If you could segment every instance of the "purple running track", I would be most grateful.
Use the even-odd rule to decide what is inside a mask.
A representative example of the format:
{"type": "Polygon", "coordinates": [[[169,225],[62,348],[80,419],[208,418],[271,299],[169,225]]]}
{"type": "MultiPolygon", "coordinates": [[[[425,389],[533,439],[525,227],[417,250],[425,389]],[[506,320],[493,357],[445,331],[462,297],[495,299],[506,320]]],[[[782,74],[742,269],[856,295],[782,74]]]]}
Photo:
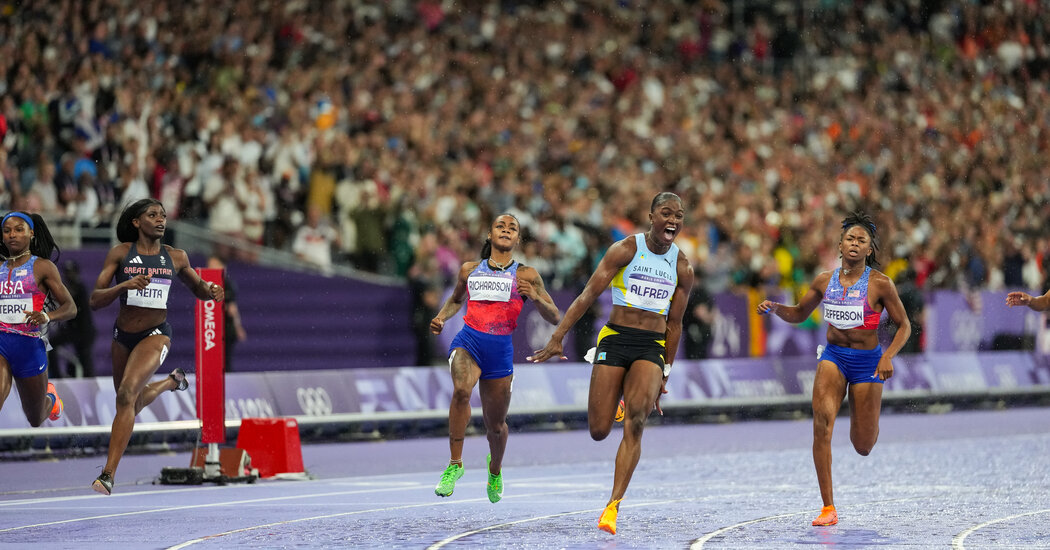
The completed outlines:
{"type": "Polygon", "coordinates": [[[162,467],[188,465],[189,453],[127,455],[117,473],[114,495],[104,498],[88,488],[106,460],[101,456],[48,461],[0,461],[0,546],[27,546],[41,543],[76,548],[551,548],[810,548],[815,545],[842,548],[1050,548],[1050,408],[1020,408],[1007,410],[883,415],[879,442],[869,457],[857,456],[848,442],[848,417],[839,418],[834,443],[834,472],[840,524],[819,529],[808,525],[821,506],[810,454],[810,419],[712,424],[650,426],[645,432],[642,458],[620,510],[617,536],[598,531],[595,524],[611,490],[612,462],[621,434],[615,429],[606,441],[592,442],[585,431],[512,433],[504,466],[505,492],[502,502],[489,504],[485,491],[484,462],[488,447],[483,436],[470,436],[465,445],[466,472],[450,498],[437,498],[432,491],[447,461],[447,439],[437,438],[306,445],[301,450],[311,481],[261,480],[254,484],[174,486],[152,485],[162,467]]]}

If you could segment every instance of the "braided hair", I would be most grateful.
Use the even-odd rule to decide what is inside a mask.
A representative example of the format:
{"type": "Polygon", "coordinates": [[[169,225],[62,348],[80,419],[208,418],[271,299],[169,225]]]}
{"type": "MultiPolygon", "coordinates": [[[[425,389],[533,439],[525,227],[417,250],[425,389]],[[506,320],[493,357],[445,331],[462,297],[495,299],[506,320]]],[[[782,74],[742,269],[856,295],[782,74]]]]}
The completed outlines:
{"type": "MultiPolygon", "coordinates": [[[[59,247],[40,214],[21,211],[13,211],[3,218],[12,216],[22,219],[29,217],[32,221],[31,227],[34,234],[29,243],[29,250],[32,255],[52,261],[57,264],[61,252],[59,247]]],[[[49,289],[44,294],[43,312],[56,310],[57,304],[49,289]]],[[[12,255],[5,244],[0,238],[0,256],[6,258],[12,255]]],[[[46,326],[42,328],[42,333],[46,334],[47,330],[46,326]]]]}
{"type": "Polygon", "coordinates": [[[148,210],[149,206],[158,205],[163,208],[163,204],[158,200],[151,198],[144,198],[129,205],[123,210],[116,225],[116,235],[119,242],[134,242],[138,240],[139,236],[139,232],[132,222],[148,210]]]}
{"type": "MultiPolygon", "coordinates": [[[[60,254],[60,249],[55,241],[42,217],[38,214],[21,211],[15,211],[4,217],[15,215],[21,219],[28,217],[32,220],[31,227],[35,236],[30,241],[29,247],[30,253],[38,257],[50,260],[56,263],[60,254]],[[50,257],[55,253],[57,253],[54,258],[50,257]]],[[[10,252],[5,244],[0,239],[0,255],[5,257],[10,256],[10,252]]]]}
{"type": "Polygon", "coordinates": [[[874,253],[866,256],[865,263],[867,266],[876,267],[880,265],[876,258],[876,254],[879,249],[876,225],[871,217],[864,211],[857,209],[852,212],[845,217],[842,222],[842,235],[844,235],[849,228],[853,226],[859,226],[866,230],[871,240],[872,248],[874,253]]]}

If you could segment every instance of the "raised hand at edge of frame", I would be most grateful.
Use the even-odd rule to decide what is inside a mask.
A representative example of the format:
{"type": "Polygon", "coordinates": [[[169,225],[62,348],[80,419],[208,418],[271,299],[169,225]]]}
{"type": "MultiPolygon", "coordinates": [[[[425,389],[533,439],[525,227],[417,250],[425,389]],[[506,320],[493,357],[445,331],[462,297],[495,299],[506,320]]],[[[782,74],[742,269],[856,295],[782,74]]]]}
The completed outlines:
{"type": "Polygon", "coordinates": [[[535,363],[544,362],[553,357],[559,357],[563,361],[568,359],[564,354],[562,342],[556,338],[552,338],[543,349],[534,351],[532,355],[526,357],[526,360],[535,363]]]}

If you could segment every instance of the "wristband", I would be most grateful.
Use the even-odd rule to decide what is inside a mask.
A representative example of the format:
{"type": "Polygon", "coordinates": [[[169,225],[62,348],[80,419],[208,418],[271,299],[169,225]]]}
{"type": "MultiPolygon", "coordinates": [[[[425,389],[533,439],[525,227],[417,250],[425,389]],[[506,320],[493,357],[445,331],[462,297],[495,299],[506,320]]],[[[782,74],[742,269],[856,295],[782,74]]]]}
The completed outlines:
{"type": "Polygon", "coordinates": [[[45,325],[49,323],[50,322],[50,318],[48,314],[46,312],[42,312],[42,313],[44,317],[44,321],[41,325],[45,325]]]}
{"type": "Polygon", "coordinates": [[[664,378],[668,378],[672,368],[672,364],[668,363],[665,363],[663,367],[663,376],[664,378]]]}

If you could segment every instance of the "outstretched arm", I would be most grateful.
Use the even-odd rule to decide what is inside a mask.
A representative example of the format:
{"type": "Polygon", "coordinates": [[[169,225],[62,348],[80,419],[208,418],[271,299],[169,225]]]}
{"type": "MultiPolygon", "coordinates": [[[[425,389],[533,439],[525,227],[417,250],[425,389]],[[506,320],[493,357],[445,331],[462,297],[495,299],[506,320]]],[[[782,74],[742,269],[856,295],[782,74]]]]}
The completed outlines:
{"type": "Polygon", "coordinates": [[[467,279],[479,262],[467,262],[462,265],[457,280],[456,286],[451,294],[437,314],[431,321],[430,325],[430,329],[433,334],[440,334],[446,321],[458,312],[466,298],[467,294],[467,279]]]}
{"type": "Polygon", "coordinates": [[[1006,298],[1006,303],[1009,307],[1020,306],[1027,306],[1032,310],[1041,312],[1050,309],[1050,291],[1041,296],[1034,297],[1024,292],[1010,292],[1006,298]]]}
{"type": "Polygon", "coordinates": [[[762,315],[773,313],[783,320],[792,323],[800,323],[806,320],[820,303],[830,278],[831,272],[827,271],[818,275],[797,305],[791,306],[767,300],[760,303],[756,309],[758,314],[762,315]]]}
{"type": "Polygon", "coordinates": [[[630,262],[634,255],[636,248],[633,238],[627,238],[612,245],[608,250],[581,293],[572,303],[555,329],[548,343],[543,349],[535,351],[533,355],[525,359],[535,362],[542,362],[554,357],[564,358],[562,341],[569,331],[608,286],[618,271],[630,262]]]}

